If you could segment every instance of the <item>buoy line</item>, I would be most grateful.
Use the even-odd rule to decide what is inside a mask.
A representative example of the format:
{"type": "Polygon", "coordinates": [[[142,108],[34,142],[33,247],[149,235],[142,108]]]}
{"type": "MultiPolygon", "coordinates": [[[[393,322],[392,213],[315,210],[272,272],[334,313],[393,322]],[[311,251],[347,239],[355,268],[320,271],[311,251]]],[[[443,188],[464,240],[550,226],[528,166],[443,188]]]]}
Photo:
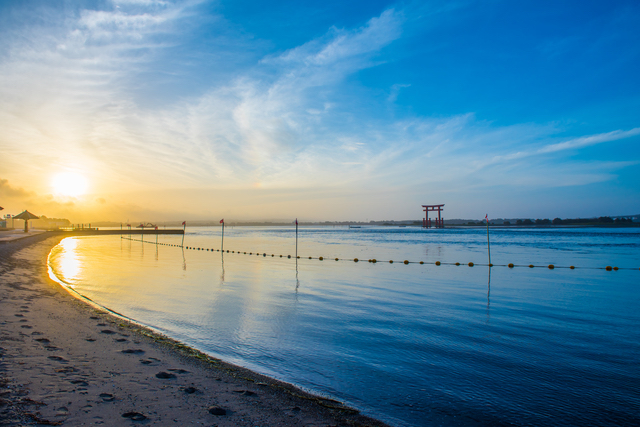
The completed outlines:
{"type": "MultiPolygon", "coordinates": [[[[621,270],[640,270],[632,267],[619,267],[615,266],[597,267],[561,266],[552,264],[546,265],[522,264],[490,264],[469,262],[466,265],[470,267],[478,266],[497,267],[506,267],[510,269],[517,268],[546,268],[550,270],[559,269],[571,269],[616,271],[621,270]]],[[[126,237],[121,237],[121,239],[151,244],[160,246],[179,247],[189,250],[207,251],[214,252],[221,252],[220,249],[207,248],[188,246],[183,246],[175,244],[170,244],[158,242],[140,240],[126,237]]],[[[403,260],[403,261],[388,260],[388,264],[401,263],[406,265],[410,264],[431,265],[439,266],[443,265],[460,266],[464,263],[456,262],[444,262],[438,261],[432,262],[403,260]]],[[[270,257],[289,258],[296,257],[291,255],[279,255],[255,252],[255,256],[270,257]]],[[[335,257],[334,261],[348,261],[356,263],[363,261],[356,258],[341,258],[335,257]]],[[[311,260],[316,259],[320,261],[326,260],[323,256],[316,257],[308,256],[298,256],[297,259],[306,259],[311,260]]],[[[222,253],[248,254],[245,252],[231,250],[222,250],[222,253]]],[[[366,261],[374,264],[382,261],[373,258],[366,261]]],[[[253,255],[254,252],[249,252],[248,255],[253,255]]]]}

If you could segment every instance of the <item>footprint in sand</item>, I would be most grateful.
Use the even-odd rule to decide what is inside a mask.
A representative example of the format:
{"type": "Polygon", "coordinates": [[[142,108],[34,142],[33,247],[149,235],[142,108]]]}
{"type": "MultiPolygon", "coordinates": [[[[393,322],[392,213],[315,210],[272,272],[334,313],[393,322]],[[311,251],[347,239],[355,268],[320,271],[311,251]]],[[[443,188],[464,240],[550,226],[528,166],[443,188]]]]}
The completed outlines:
{"type": "Polygon", "coordinates": [[[105,402],[111,402],[115,400],[115,398],[112,394],[106,393],[102,393],[98,396],[105,402]]]}
{"type": "Polygon", "coordinates": [[[95,320],[99,320],[100,318],[96,316],[91,316],[90,319],[95,320]]]}
{"type": "Polygon", "coordinates": [[[67,416],[69,412],[68,408],[63,406],[59,408],[57,408],[56,412],[56,416],[67,416]]]}
{"type": "Polygon", "coordinates": [[[105,329],[106,330],[102,330],[101,333],[111,335],[109,334],[113,334],[117,333],[111,330],[105,329]]]}
{"type": "Polygon", "coordinates": [[[192,394],[197,392],[198,390],[194,387],[187,387],[183,388],[183,391],[188,394],[192,394]]]}
{"type": "Polygon", "coordinates": [[[58,356],[48,356],[48,359],[62,362],[66,362],[67,360],[62,357],[58,356]]]}
{"type": "Polygon", "coordinates": [[[28,329],[32,329],[32,326],[26,325],[21,325],[21,328],[28,329]]]}
{"type": "Polygon", "coordinates": [[[93,338],[86,338],[85,340],[89,342],[94,342],[97,340],[93,338]]]}
{"type": "Polygon", "coordinates": [[[140,359],[140,363],[144,364],[145,365],[158,364],[156,363],[161,362],[161,360],[153,357],[149,357],[148,359],[140,359]]]}
{"type": "Polygon", "coordinates": [[[213,406],[208,409],[208,410],[210,414],[218,416],[223,416],[227,414],[227,411],[224,409],[220,407],[216,406],[213,406]]]}
{"type": "Polygon", "coordinates": [[[29,307],[30,306],[22,305],[24,306],[20,306],[20,308],[24,309],[28,309],[29,307]]]}
{"type": "Polygon", "coordinates": [[[125,342],[129,341],[125,338],[119,338],[114,341],[118,342],[125,342]]]}
{"type": "Polygon", "coordinates": [[[35,331],[31,333],[31,335],[36,336],[43,335],[43,333],[35,331]]]}
{"type": "Polygon", "coordinates": [[[35,341],[40,342],[46,344],[48,344],[50,341],[48,339],[44,338],[37,338],[39,339],[35,339],[35,341]]]}
{"type": "Polygon", "coordinates": [[[60,350],[60,348],[53,346],[45,346],[45,349],[48,351],[56,351],[60,350]]]}
{"type": "Polygon", "coordinates": [[[100,326],[103,327],[108,325],[105,323],[98,323],[97,326],[100,326]]]}
{"type": "Polygon", "coordinates": [[[174,372],[180,374],[186,374],[190,373],[190,372],[183,369],[168,369],[169,371],[174,372]]]}
{"type": "Polygon", "coordinates": [[[24,315],[22,314],[16,314],[13,316],[18,317],[24,317],[24,315]]]}
{"type": "Polygon", "coordinates": [[[176,375],[162,371],[156,374],[156,377],[160,379],[175,379],[176,377],[176,375]]]}
{"type": "Polygon", "coordinates": [[[121,351],[121,352],[127,354],[144,354],[145,352],[144,350],[138,349],[126,349],[121,351]]]}
{"type": "Polygon", "coordinates": [[[89,385],[86,381],[82,380],[72,380],[69,382],[75,385],[85,387],[89,385]]]}
{"type": "Polygon", "coordinates": [[[147,419],[147,417],[140,413],[136,412],[125,412],[127,413],[123,413],[122,416],[124,418],[128,418],[134,421],[141,421],[147,419]]]}

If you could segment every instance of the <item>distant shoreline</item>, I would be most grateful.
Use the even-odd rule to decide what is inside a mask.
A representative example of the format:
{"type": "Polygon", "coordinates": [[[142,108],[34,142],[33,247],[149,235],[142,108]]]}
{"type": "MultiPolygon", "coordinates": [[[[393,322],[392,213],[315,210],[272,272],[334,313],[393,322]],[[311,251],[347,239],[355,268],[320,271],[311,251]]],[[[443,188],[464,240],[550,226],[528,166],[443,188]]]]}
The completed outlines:
{"type": "MultiPolygon", "coordinates": [[[[520,225],[512,224],[508,225],[489,222],[491,228],[509,228],[526,229],[549,228],[635,228],[640,227],[640,222],[636,222],[620,224],[592,223],[580,224],[540,224],[520,225]]],[[[299,226],[314,226],[365,227],[377,226],[386,227],[402,227],[423,228],[421,224],[399,222],[377,221],[373,223],[369,222],[356,223],[354,222],[299,222],[299,226]]],[[[294,226],[294,223],[276,222],[229,222],[224,224],[228,227],[241,226],[251,227],[256,226],[268,227],[271,226],[275,227],[294,226]]],[[[465,224],[463,223],[453,223],[449,224],[445,222],[445,228],[463,228],[486,227],[486,223],[465,224]]],[[[190,227],[220,227],[220,223],[201,222],[193,222],[187,227],[187,231],[190,227]]],[[[103,225],[97,224],[96,227],[116,227],[116,225],[103,225]]],[[[176,227],[176,225],[167,223],[166,227],[176,227]]],[[[165,226],[164,224],[159,226],[159,231],[162,231],[165,226]]],[[[152,233],[154,230],[148,230],[143,233],[152,233]]]]}

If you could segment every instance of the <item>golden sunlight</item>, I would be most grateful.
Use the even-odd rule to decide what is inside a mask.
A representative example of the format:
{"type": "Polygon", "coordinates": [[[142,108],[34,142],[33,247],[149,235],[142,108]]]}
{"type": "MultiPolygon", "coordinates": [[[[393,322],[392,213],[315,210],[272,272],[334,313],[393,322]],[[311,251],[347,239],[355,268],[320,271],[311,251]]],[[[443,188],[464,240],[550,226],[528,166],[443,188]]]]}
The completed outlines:
{"type": "Polygon", "coordinates": [[[63,250],[61,256],[62,257],[59,266],[60,272],[64,281],[73,287],[72,283],[77,277],[81,271],[82,267],[78,255],[76,251],[77,243],[76,239],[72,238],[69,238],[62,240],[61,245],[63,250]]]}
{"type": "Polygon", "coordinates": [[[64,172],[54,175],[52,182],[52,186],[54,194],[64,196],[77,197],[83,195],[87,191],[88,185],[88,181],[83,175],[72,172],[64,172]]]}

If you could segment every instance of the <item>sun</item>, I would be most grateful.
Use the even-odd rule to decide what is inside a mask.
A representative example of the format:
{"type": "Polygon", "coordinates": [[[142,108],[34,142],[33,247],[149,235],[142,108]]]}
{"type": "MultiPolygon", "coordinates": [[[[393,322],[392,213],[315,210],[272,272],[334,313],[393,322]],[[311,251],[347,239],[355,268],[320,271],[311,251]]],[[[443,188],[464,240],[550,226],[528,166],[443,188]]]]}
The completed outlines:
{"type": "Polygon", "coordinates": [[[61,196],[78,197],[86,193],[88,186],[88,181],[83,175],[72,172],[63,172],[57,174],[53,177],[52,184],[54,194],[61,196]]]}

